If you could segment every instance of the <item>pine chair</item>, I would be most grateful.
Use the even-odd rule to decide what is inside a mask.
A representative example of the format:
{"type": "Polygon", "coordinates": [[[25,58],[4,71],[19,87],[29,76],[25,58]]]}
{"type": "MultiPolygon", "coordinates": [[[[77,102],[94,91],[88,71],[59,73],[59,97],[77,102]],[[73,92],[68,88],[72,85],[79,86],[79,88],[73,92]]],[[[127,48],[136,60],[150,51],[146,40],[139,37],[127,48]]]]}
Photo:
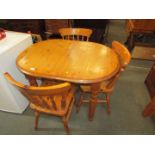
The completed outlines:
{"type": "MultiPolygon", "coordinates": [[[[98,103],[106,103],[107,107],[107,111],[110,115],[110,95],[114,89],[115,85],[119,78],[121,71],[124,71],[125,67],[127,66],[130,61],[131,57],[130,53],[126,47],[120,43],[116,41],[113,41],[112,43],[112,47],[113,49],[118,55],[120,62],[120,68],[118,72],[111,78],[109,80],[105,81],[102,82],[100,88],[100,92],[105,94],[105,99],[98,100],[98,103]]],[[[79,112],[80,107],[82,103],[87,102],[89,102],[89,100],[85,100],[84,97],[85,93],[89,93],[91,92],[91,88],[90,85],[81,85],[81,94],[79,103],[78,103],[76,111],[79,112]]]]}
{"type": "Polygon", "coordinates": [[[71,40],[75,40],[88,41],[92,33],[92,30],[91,29],[81,28],[62,28],[58,30],[60,31],[59,32],[63,39],[71,40]]]}
{"type": "Polygon", "coordinates": [[[70,131],[68,125],[68,120],[70,116],[74,102],[74,90],[70,83],[66,82],[59,84],[51,86],[41,86],[37,87],[25,85],[21,83],[18,82],[11,77],[9,73],[4,73],[5,78],[20,91],[23,95],[27,97],[27,98],[30,102],[30,108],[34,110],[35,114],[35,123],[34,128],[36,129],[38,128],[38,124],[39,118],[40,113],[43,113],[52,115],[56,116],[61,117],[64,125],[65,131],[66,129],[67,134],[70,134],[70,131]]]}

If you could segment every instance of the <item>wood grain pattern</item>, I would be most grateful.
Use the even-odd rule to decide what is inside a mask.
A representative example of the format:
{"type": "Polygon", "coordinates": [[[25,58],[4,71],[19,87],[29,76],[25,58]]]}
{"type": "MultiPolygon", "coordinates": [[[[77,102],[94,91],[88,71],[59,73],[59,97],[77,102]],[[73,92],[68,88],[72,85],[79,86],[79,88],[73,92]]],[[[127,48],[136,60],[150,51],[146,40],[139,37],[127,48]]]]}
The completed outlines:
{"type": "Polygon", "coordinates": [[[35,44],[28,48],[19,55],[16,60],[16,64],[19,69],[26,74],[33,76],[66,81],[77,83],[95,83],[100,82],[109,78],[115,74],[119,69],[119,61],[116,53],[111,49],[103,45],[91,42],[79,41],[64,40],[60,39],[55,39],[53,40],[43,41],[35,44]]]}
{"type": "MultiPolygon", "coordinates": [[[[79,28],[61,28],[60,27],[59,32],[63,39],[68,40],[75,40],[88,41],[92,33],[92,30],[91,29],[79,28]]],[[[43,79],[47,81],[45,82],[50,84],[51,82],[51,80],[47,79],[43,79]]]]}

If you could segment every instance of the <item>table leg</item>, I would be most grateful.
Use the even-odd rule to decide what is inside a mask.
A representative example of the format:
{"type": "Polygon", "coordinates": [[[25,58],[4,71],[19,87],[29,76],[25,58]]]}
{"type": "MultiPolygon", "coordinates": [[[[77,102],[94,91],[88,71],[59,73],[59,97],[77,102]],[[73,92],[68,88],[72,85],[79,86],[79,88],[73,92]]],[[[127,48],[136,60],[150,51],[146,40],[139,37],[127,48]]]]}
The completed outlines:
{"type": "Polygon", "coordinates": [[[25,74],[25,76],[28,80],[31,86],[38,86],[38,84],[36,80],[36,77],[35,77],[28,75],[25,74]]]}
{"type": "Polygon", "coordinates": [[[91,85],[91,96],[89,105],[89,109],[88,116],[90,121],[92,121],[95,113],[97,101],[98,99],[98,94],[100,90],[100,83],[95,83],[91,85]]]}

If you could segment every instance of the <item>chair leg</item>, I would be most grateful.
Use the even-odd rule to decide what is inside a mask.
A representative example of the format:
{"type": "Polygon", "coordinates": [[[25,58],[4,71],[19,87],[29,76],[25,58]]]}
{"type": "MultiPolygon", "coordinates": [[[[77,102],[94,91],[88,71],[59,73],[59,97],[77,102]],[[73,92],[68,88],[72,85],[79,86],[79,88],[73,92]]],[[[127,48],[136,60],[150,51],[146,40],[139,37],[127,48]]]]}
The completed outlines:
{"type": "Polygon", "coordinates": [[[35,111],[35,124],[34,129],[37,130],[38,126],[39,117],[40,113],[37,111],[35,111]]]}
{"type": "Polygon", "coordinates": [[[76,113],[78,113],[80,109],[80,107],[83,101],[83,93],[81,93],[80,100],[78,104],[77,105],[76,109],[76,113]]]}
{"type": "Polygon", "coordinates": [[[68,122],[66,120],[64,116],[62,120],[63,122],[64,128],[67,134],[69,135],[70,134],[70,130],[68,126],[68,122]]]}
{"type": "Polygon", "coordinates": [[[111,113],[110,108],[110,95],[108,94],[106,94],[106,98],[107,106],[107,113],[110,114],[111,113]]]}

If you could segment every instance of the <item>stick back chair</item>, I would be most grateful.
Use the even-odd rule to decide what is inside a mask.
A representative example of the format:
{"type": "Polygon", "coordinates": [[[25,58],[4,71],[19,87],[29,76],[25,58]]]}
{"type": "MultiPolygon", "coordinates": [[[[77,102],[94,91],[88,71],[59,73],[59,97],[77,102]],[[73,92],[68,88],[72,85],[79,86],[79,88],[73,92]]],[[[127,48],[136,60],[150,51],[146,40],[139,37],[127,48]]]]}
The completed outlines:
{"type": "Polygon", "coordinates": [[[66,82],[59,84],[51,86],[41,86],[37,87],[25,85],[14,80],[10,74],[6,72],[7,73],[4,73],[5,78],[14,86],[25,96],[27,97],[27,98],[30,102],[30,108],[34,110],[35,116],[35,123],[34,128],[36,129],[38,128],[38,124],[40,113],[43,113],[52,115],[56,116],[61,117],[64,125],[65,131],[66,129],[67,134],[70,134],[70,131],[68,125],[68,120],[70,116],[74,102],[74,90],[70,83],[66,82]]]}
{"type": "MultiPolygon", "coordinates": [[[[130,61],[131,57],[130,53],[126,47],[120,43],[116,41],[113,41],[112,44],[112,48],[118,55],[118,56],[120,63],[120,68],[118,72],[112,77],[106,81],[103,81],[101,84],[100,88],[100,92],[105,94],[105,99],[98,100],[98,103],[106,103],[107,107],[107,111],[109,115],[110,113],[110,95],[114,89],[115,86],[117,81],[118,81],[121,71],[124,71],[125,67],[127,66],[130,61]]],[[[89,100],[84,99],[84,97],[85,93],[89,93],[91,92],[91,88],[90,85],[81,85],[81,94],[79,103],[78,103],[76,111],[79,112],[80,107],[82,103],[87,102],[89,102],[89,100]]]]}
{"type": "Polygon", "coordinates": [[[60,31],[59,32],[63,39],[71,40],[75,40],[88,41],[92,33],[92,30],[91,29],[81,28],[62,28],[58,30],[60,31]]]}

